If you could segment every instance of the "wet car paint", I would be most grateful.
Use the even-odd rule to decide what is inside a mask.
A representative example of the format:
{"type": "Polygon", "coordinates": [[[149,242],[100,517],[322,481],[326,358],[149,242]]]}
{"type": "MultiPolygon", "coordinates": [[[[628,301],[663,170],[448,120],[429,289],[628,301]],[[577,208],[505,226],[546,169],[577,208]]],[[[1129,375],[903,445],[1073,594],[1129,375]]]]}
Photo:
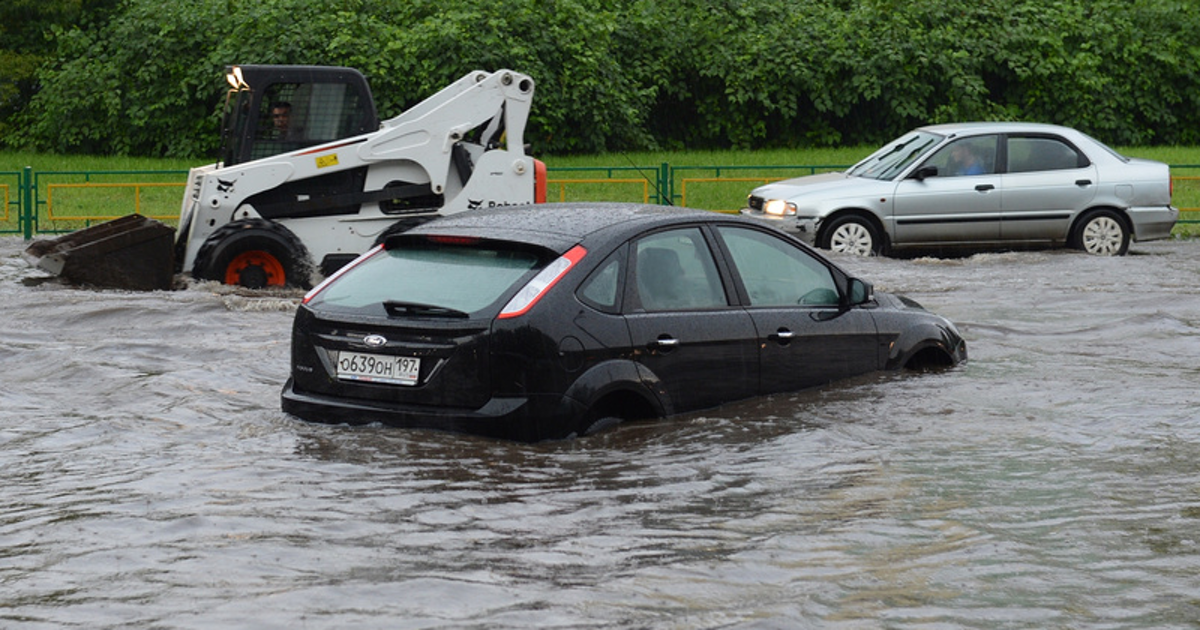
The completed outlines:
{"type": "MultiPolygon", "coordinates": [[[[518,238],[561,252],[581,244],[588,253],[527,312],[517,316],[495,318],[495,311],[451,321],[336,314],[311,303],[299,307],[293,337],[293,375],[283,393],[283,410],[310,420],[356,424],[376,422],[397,426],[438,428],[526,441],[564,438],[589,433],[597,424],[670,416],[770,393],[798,390],[881,369],[900,369],[915,353],[930,348],[940,351],[945,366],[966,360],[965,344],[949,321],[882,293],[858,305],[847,302],[851,278],[811,249],[784,234],[742,218],[680,209],[618,204],[569,204],[558,207],[535,207],[472,214],[427,224],[397,239],[396,246],[426,238],[518,238]],[[819,306],[751,307],[715,226],[741,228],[766,235],[825,271],[839,292],[838,303],[819,306]],[[721,279],[720,307],[651,312],[641,302],[631,242],[699,233],[721,279]],[[423,359],[421,382],[412,387],[344,382],[334,378],[322,353],[361,348],[361,339],[374,332],[396,341],[390,352],[403,352],[423,359]],[[599,268],[618,263],[617,304],[607,309],[589,304],[577,294],[599,268]]],[[[498,298],[497,305],[515,295],[536,269],[498,298]]]]}

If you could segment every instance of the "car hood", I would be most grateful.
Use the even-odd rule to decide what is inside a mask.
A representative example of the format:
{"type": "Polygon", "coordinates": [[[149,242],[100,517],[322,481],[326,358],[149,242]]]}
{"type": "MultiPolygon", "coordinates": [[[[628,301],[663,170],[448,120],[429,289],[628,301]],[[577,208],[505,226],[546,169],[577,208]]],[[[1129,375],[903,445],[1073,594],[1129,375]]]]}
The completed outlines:
{"type": "Polygon", "coordinates": [[[885,188],[890,191],[894,182],[851,176],[843,172],[830,172],[784,180],[761,186],[753,190],[752,195],[766,199],[792,199],[799,196],[818,196],[826,198],[836,198],[846,196],[861,196],[866,191],[876,187],[885,188]]]}
{"type": "Polygon", "coordinates": [[[947,318],[931,311],[915,300],[900,294],[876,291],[874,295],[877,304],[881,307],[882,311],[893,311],[899,313],[920,313],[919,317],[930,323],[937,325],[956,340],[961,340],[961,335],[954,323],[947,318]]]}
{"type": "Polygon", "coordinates": [[[890,340],[888,364],[891,368],[899,367],[905,357],[934,343],[951,355],[953,365],[967,360],[967,345],[954,323],[942,316],[927,310],[916,301],[902,295],[876,291],[875,298],[878,308],[874,312],[878,331],[882,338],[890,340]]]}
{"type": "Polygon", "coordinates": [[[927,311],[920,303],[915,300],[904,295],[884,292],[876,292],[876,299],[879,301],[899,310],[912,309],[927,311]]]}

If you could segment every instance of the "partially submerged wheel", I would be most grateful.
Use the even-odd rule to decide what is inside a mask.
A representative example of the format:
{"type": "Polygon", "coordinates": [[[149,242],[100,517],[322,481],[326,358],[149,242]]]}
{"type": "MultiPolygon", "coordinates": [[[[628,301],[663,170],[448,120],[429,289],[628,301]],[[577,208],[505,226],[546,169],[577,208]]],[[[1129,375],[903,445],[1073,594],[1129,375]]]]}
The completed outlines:
{"type": "Polygon", "coordinates": [[[310,265],[306,249],[297,237],[287,229],[270,221],[259,219],[233,221],[216,230],[199,249],[192,272],[193,277],[256,289],[271,287],[309,288],[310,265]]]}
{"type": "Polygon", "coordinates": [[[602,416],[589,423],[582,435],[589,436],[604,432],[614,428],[622,423],[622,418],[614,416],[602,416]]]}
{"type": "Polygon", "coordinates": [[[824,248],[834,252],[863,256],[879,255],[883,250],[883,238],[875,226],[866,218],[856,215],[843,215],[832,220],[823,232],[819,245],[824,248]]]}
{"type": "Polygon", "coordinates": [[[1089,254],[1101,256],[1121,256],[1127,253],[1131,238],[1129,230],[1120,215],[1111,210],[1103,209],[1091,212],[1082,218],[1076,230],[1072,245],[1089,254]]]}

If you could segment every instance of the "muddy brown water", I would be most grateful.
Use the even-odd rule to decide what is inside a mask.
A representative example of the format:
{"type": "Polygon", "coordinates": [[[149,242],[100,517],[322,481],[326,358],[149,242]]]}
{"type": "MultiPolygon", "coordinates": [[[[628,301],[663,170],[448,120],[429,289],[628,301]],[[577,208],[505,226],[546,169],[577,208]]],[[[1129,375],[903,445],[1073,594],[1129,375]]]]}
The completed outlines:
{"type": "Polygon", "coordinates": [[[1066,251],[995,253],[948,259],[838,259],[882,290],[905,293],[956,322],[969,342],[970,363],[942,373],[872,375],[813,391],[755,400],[668,421],[626,426],[592,438],[530,446],[432,432],[306,424],[279,412],[278,392],[286,377],[294,294],[247,294],[204,283],[173,292],[127,293],[66,287],[21,260],[22,240],[5,236],[0,247],[0,628],[1197,628],[1200,600],[1200,241],[1135,244],[1127,258],[1103,259],[1066,251]]]}

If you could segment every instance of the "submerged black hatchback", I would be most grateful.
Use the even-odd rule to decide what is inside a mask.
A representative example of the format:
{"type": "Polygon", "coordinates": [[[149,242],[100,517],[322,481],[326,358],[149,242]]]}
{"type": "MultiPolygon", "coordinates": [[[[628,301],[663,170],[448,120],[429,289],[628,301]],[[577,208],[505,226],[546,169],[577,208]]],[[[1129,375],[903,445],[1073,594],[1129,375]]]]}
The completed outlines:
{"type": "Polygon", "coordinates": [[[881,369],[949,367],[967,359],[965,344],[953,324],[905,298],[873,291],[869,283],[851,277],[808,246],[774,228],[735,216],[660,206],[615,204],[544,204],[525,207],[472,211],[437,220],[390,238],[312,290],[299,306],[293,328],[291,377],[282,392],[282,410],[309,421],[435,428],[531,442],[587,434],[621,421],[663,417],[761,395],[798,390],[881,369]]]}

